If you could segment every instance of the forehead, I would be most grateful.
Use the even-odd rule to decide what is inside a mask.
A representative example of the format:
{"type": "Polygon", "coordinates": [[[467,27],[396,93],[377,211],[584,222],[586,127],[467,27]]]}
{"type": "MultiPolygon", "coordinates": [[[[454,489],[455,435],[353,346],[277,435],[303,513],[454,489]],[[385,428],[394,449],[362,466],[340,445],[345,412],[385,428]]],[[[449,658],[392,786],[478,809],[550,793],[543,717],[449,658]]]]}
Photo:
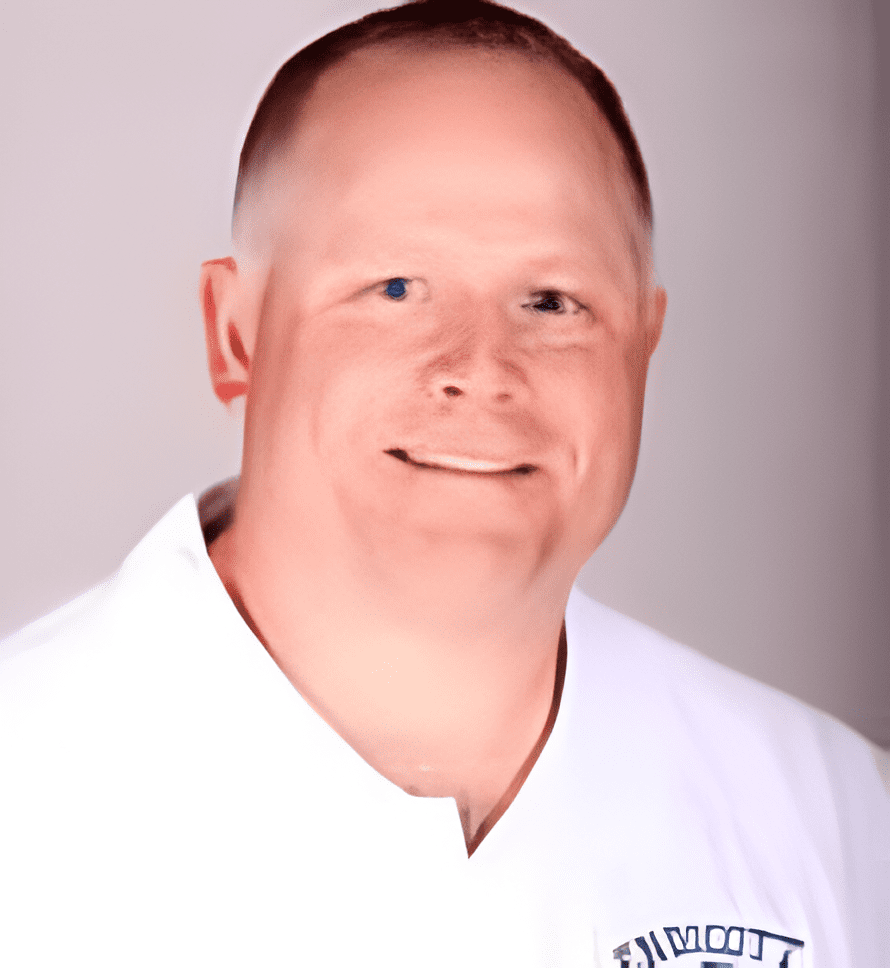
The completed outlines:
{"type": "Polygon", "coordinates": [[[581,84],[555,64],[512,51],[460,47],[434,48],[401,43],[376,46],[353,53],[320,76],[304,104],[287,150],[281,157],[274,177],[285,193],[278,197],[286,235],[314,226],[333,238],[385,236],[395,222],[408,233],[414,225],[429,238],[431,230],[457,229],[455,237],[470,233],[482,243],[488,231],[509,238],[514,223],[527,233],[531,217],[544,239],[559,223],[566,227],[581,222],[607,224],[617,231],[635,262],[636,212],[618,141],[581,84]]]}
{"type": "Polygon", "coordinates": [[[586,161],[620,180],[625,168],[616,137],[579,81],[551,61],[515,50],[460,46],[436,46],[403,42],[387,42],[352,53],[320,75],[303,105],[293,139],[307,148],[323,151],[334,144],[362,155],[383,138],[390,152],[410,150],[425,142],[453,156],[459,152],[458,135],[468,140],[477,150],[485,142],[490,151],[497,142],[504,151],[536,143],[539,149],[549,149],[553,156],[582,153],[586,161]]]}

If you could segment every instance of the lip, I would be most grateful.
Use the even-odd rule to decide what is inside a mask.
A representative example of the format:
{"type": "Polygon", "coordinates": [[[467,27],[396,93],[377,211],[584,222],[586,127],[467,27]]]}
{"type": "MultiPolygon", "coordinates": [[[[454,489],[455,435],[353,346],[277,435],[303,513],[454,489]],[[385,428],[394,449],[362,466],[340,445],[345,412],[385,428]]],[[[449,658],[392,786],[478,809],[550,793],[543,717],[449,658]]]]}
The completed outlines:
{"type": "Polygon", "coordinates": [[[420,450],[409,451],[403,448],[392,448],[384,452],[407,464],[426,469],[466,474],[483,475],[530,474],[538,469],[531,463],[508,460],[473,457],[443,452],[420,450]]]}

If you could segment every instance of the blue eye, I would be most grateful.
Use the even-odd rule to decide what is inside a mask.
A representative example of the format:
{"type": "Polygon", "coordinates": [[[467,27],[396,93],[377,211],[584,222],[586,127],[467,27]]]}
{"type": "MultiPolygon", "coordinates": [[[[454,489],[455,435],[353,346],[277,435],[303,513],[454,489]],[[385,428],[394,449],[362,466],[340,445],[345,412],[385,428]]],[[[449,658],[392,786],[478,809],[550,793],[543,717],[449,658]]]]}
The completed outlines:
{"type": "Polygon", "coordinates": [[[393,299],[398,300],[402,299],[406,295],[407,289],[407,280],[403,278],[394,278],[389,280],[384,290],[387,296],[393,299]]]}

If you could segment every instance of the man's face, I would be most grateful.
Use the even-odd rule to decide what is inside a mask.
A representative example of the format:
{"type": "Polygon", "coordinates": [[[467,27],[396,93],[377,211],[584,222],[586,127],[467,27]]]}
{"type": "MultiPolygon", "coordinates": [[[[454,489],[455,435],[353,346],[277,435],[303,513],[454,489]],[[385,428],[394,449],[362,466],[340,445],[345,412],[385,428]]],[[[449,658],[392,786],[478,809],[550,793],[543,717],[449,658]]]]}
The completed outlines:
{"type": "Polygon", "coordinates": [[[268,512],[277,541],[319,526],[329,533],[418,562],[441,551],[469,563],[476,553],[527,572],[551,564],[573,576],[611,528],[627,499],[637,455],[646,370],[661,316],[633,255],[634,218],[613,137],[580,86],[555,68],[513,55],[460,50],[422,53],[382,48],[360,52],[322,76],[301,116],[296,140],[277,167],[276,229],[250,373],[244,487],[268,512]]]}

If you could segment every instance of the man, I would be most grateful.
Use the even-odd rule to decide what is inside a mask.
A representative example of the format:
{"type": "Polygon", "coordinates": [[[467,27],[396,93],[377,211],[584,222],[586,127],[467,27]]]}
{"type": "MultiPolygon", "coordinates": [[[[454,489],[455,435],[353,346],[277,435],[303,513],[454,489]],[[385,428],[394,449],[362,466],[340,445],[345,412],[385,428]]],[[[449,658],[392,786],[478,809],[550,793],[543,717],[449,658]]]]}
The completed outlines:
{"type": "Polygon", "coordinates": [[[260,105],[242,152],[234,222],[234,256],[204,264],[201,286],[211,373],[219,398],[247,395],[242,479],[204,499],[204,535],[191,497],[176,505],[108,583],[6,643],[3,684],[4,798],[0,963],[338,965],[877,965],[885,952],[890,810],[867,746],[849,731],[787,698],[719,667],[572,592],[576,573],[614,524],[628,496],[637,456],[647,365],[660,335],[666,297],[653,278],[649,192],[642,160],[617,96],[600,72],[542,25],[493,4],[430,1],[372,15],[311,45],[282,68],[260,105]]]}

